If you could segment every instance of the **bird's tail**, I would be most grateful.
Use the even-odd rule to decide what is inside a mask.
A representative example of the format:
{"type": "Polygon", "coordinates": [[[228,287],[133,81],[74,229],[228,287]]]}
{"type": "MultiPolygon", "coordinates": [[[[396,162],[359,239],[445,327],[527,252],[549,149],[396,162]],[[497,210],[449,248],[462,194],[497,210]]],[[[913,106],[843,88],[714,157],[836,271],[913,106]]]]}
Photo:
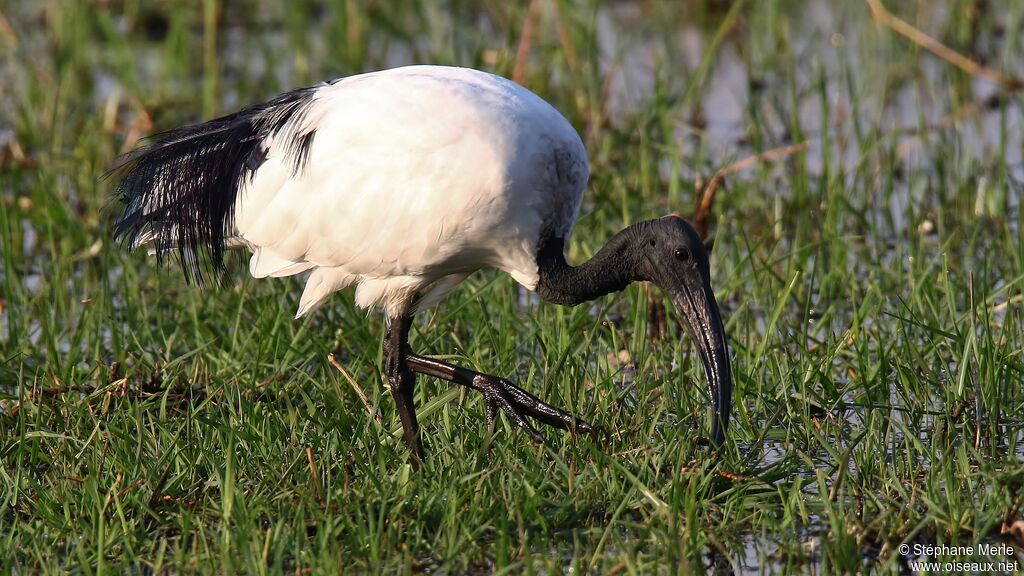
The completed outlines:
{"type": "Polygon", "coordinates": [[[224,249],[232,246],[234,208],[238,190],[266,159],[265,142],[270,135],[285,134],[284,150],[292,159],[295,171],[301,171],[307,157],[313,134],[299,129],[316,87],[310,87],[287,93],[271,101],[207,122],[174,129],[155,136],[147,145],[121,157],[107,174],[120,180],[113,195],[124,207],[114,227],[114,236],[134,248],[147,243],[159,259],[168,252],[175,252],[187,280],[204,283],[204,276],[224,277],[224,249]]]}

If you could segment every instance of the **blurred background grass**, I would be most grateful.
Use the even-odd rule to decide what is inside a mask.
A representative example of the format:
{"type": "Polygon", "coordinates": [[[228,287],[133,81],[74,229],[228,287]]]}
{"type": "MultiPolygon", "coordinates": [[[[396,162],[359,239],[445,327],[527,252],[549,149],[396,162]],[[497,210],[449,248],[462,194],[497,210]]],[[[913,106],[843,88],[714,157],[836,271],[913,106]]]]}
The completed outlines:
{"type": "MultiPolygon", "coordinates": [[[[1023,545],[1022,286],[1024,267],[1020,198],[1024,174],[1020,94],[956,70],[871,20],[866,4],[835,1],[455,1],[9,1],[0,2],[0,569],[16,572],[513,572],[851,571],[906,568],[899,543],[1023,545]],[[228,112],[298,86],[383,67],[427,62],[471,66],[514,77],[558,107],[582,133],[592,160],[592,182],[569,251],[579,262],[627,223],[676,211],[690,218],[709,184],[719,189],[707,224],[715,245],[711,270],[731,338],[737,394],[730,449],[712,457],[698,439],[707,429],[703,373],[671,318],[662,325],[660,300],[639,287],[576,310],[537,304],[504,276],[480,272],[413,329],[416,348],[515,378],[526,389],[619,433],[603,444],[550,431],[540,448],[503,422],[487,459],[482,402],[475,396],[423,377],[417,394],[431,459],[424,473],[410,472],[391,400],[379,384],[381,318],[356,310],[347,292],[308,320],[291,321],[302,286],[295,280],[251,281],[239,266],[231,287],[201,290],[110,242],[107,167],[146,134],[228,112]],[[331,352],[367,393],[385,425],[377,424],[327,357],[331,352]]],[[[1021,76],[1024,5],[1008,0],[892,3],[896,14],[975,61],[1021,76]]]]}

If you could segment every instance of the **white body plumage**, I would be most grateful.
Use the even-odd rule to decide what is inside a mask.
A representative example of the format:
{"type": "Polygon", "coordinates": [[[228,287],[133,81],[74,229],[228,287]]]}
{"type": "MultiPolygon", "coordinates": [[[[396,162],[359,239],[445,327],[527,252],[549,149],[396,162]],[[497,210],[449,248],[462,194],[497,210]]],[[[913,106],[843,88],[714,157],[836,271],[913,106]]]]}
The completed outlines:
{"type": "Polygon", "coordinates": [[[527,89],[507,79],[471,69],[431,66],[414,66],[355,76],[315,87],[305,109],[260,143],[266,159],[248,178],[242,180],[234,205],[235,243],[252,249],[250,272],[254,277],[287,276],[310,271],[296,316],[302,316],[319,307],[332,293],[355,283],[357,304],[362,307],[384,307],[390,315],[434,305],[471,272],[486,266],[504,270],[531,291],[537,285],[537,248],[543,233],[567,238],[575,219],[588,176],[587,155],[578,134],[559,112],[527,89]],[[294,169],[287,143],[311,133],[312,137],[302,169],[294,169]]]}

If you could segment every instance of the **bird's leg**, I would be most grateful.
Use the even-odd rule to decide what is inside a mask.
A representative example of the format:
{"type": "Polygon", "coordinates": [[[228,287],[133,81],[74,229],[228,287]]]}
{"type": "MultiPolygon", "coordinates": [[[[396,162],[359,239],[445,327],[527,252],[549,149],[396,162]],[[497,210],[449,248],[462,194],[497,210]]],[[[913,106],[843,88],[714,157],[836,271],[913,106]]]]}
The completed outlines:
{"type": "Polygon", "coordinates": [[[478,372],[441,361],[409,352],[406,357],[406,363],[411,371],[431,376],[472,388],[484,394],[487,408],[487,418],[489,427],[493,422],[498,408],[529,434],[534,441],[541,443],[543,439],[533,426],[523,416],[528,416],[552,427],[592,434],[596,431],[591,425],[564,410],[546,403],[503,378],[478,372]]]}
{"type": "Polygon", "coordinates": [[[397,409],[403,428],[405,441],[412,453],[413,467],[418,468],[424,457],[424,451],[419,435],[419,428],[413,399],[415,388],[416,375],[406,362],[410,352],[408,336],[412,321],[412,316],[403,315],[389,319],[388,328],[383,344],[384,366],[389,388],[395,400],[397,409]]]}

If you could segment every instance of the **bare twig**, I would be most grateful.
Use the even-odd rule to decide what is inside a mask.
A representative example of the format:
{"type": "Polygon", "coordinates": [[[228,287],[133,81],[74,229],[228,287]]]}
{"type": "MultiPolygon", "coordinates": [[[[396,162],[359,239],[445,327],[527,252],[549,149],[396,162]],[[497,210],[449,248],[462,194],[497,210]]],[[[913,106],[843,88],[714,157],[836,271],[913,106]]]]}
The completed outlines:
{"type": "Polygon", "coordinates": [[[570,71],[574,74],[578,73],[578,61],[576,55],[575,49],[569,29],[562,19],[557,0],[551,3],[552,15],[559,38],[563,53],[570,71]]]}
{"type": "Polygon", "coordinates": [[[1,11],[0,14],[0,37],[4,38],[10,48],[13,48],[17,46],[17,35],[9,21],[1,11]]]}
{"type": "Polygon", "coordinates": [[[323,500],[320,488],[320,483],[319,476],[315,461],[311,447],[306,446],[306,453],[318,502],[322,505],[323,504],[323,500]]]}
{"type": "Polygon", "coordinates": [[[532,44],[533,34],[540,16],[540,0],[532,0],[530,5],[522,27],[516,54],[516,60],[512,75],[512,80],[519,84],[523,85],[524,76],[530,49],[532,44]]]}
{"type": "Polygon", "coordinates": [[[1011,304],[1016,304],[1024,301],[1024,295],[1019,294],[1009,298],[1008,300],[995,304],[991,305],[991,312],[992,314],[1004,312],[1011,304]]]}
{"type": "Polygon", "coordinates": [[[707,221],[717,190],[721,185],[725,178],[742,170],[753,167],[760,162],[773,162],[800,151],[806,150],[810,144],[809,140],[800,143],[774,148],[742,159],[720,169],[715,173],[704,188],[701,200],[694,218],[695,227],[702,236],[706,235],[707,229],[707,221]]]}
{"type": "Polygon", "coordinates": [[[1008,90],[1021,90],[1024,86],[1024,80],[1012,75],[984,66],[957,52],[905,21],[897,17],[886,9],[880,0],[866,0],[874,20],[908,39],[914,43],[970,75],[985,78],[1001,85],[1008,90]]]}
{"type": "Polygon", "coordinates": [[[384,422],[377,411],[373,407],[370,403],[366,394],[343,366],[338,362],[333,354],[328,354],[328,360],[343,376],[354,390],[368,412],[381,426],[384,426],[384,422]]]}
{"type": "Polygon", "coordinates": [[[118,493],[117,488],[120,484],[123,478],[123,471],[119,471],[114,481],[111,485],[109,489],[101,510],[102,513],[105,513],[108,507],[116,494],[118,493]]]}

